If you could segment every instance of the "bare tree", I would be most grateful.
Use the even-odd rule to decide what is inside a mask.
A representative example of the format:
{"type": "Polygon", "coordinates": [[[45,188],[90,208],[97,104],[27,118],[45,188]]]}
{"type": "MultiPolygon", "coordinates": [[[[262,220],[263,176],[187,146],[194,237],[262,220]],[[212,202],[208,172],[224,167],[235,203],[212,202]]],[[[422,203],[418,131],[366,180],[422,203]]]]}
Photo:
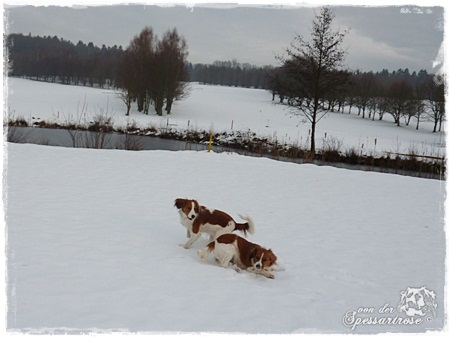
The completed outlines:
{"type": "Polygon", "coordinates": [[[137,68],[137,64],[134,63],[133,56],[130,51],[126,51],[122,59],[118,72],[117,81],[117,85],[120,90],[119,94],[119,98],[126,104],[127,110],[125,115],[129,116],[131,105],[133,101],[138,90],[137,88],[138,80],[137,68]]]}
{"type": "Polygon", "coordinates": [[[443,121],[445,117],[445,85],[443,77],[439,75],[435,76],[428,75],[423,84],[423,89],[429,109],[427,114],[433,119],[434,125],[433,132],[441,131],[441,126],[443,121]]]}
{"type": "Polygon", "coordinates": [[[274,101],[276,95],[278,95],[280,103],[284,103],[285,98],[289,95],[289,87],[290,89],[288,71],[289,62],[285,62],[285,64],[281,67],[276,68],[270,71],[268,77],[269,90],[271,91],[272,95],[272,101],[274,101]]]}
{"type": "Polygon", "coordinates": [[[358,107],[358,116],[362,111],[362,118],[365,118],[365,113],[366,109],[369,105],[374,95],[375,81],[375,75],[371,72],[366,73],[362,73],[355,77],[356,106],[358,107]]]}
{"type": "Polygon", "coordinates": [[[416,130],[420,129],[419,128],[419,126],[421,119],[421,117],[425,111],[425,105],[424,101],[420,100],[416,100],[417,110],[416,119],[417,117],[416,130]]]}
{"type": "Polygon", "coordinates": [[[400,121],[401,117],[410,113],[414,105],[415,98],[414,93],[412,86],[408,84],[405,80],[395,81],[397,82],[392,83],[388,90],[387,95],[389,99],[389,110],[388,112],[392,115],[397,126],[400,126],[400,121]]]}
{"type": "Polygon", "coordinates": [[[170,114],[173,102],[184,97],[187,93],[187,84],[189,77],[187,70],[187,58],[188,54],[186,41],[184,37],[179,36],[176,29],[167,31],[164,35],[162,40],[159,45],[162,56],[161,61],[161,66],[165,71],[164,78],[165,76],[165,88],[166,108],[167,114],[170,114]]]}
{"type": "Polygon", "coordinates": [[[155,82],[155,58],[156,38],[151,28],[145,27],[139,35],[134,37],[126,51],[125,58],[120,73],[126,78],[122,78],[122,83],[125,88],[129,92],[133,99],[137,101],[138,111],[148,114],[151,100],[154,92],[155,82]]]}
{"type": "Polygon", "coordinates": [[[296,109],[293,114],[302,114],[311,124],[311,134],[310,147],[311,157],[314,158],[315,154],[315,135],[316,125],[325,115],[328,112],[322,108],[322,103],[328,94],[341,84],[342,80],[342,72],[336,71],[342,68],[346,52],[341,47],[342,43],[347,31],[333,30],[332,23],[335,16],[333,12],[327,7],[323,7],[313,21],[313,27],[310,41],[306,41],[303,37],[298,35],[291,44],[291,47],[286,50],[289,59],[280,58],[284,65],[289,71],[289,80],[292,85],[289,95],[296,109]]]}
{"type": "Polygon", "coordinates": [[[119,85],[122,90],[120,96],[126,105],[128,115],[133,101],[137,101],[138,110],[148,115],[150,105],[153,104],[158,115],[163,115],[163,105],[166,104],[166,111],[170,115],[172,105],[175,100],[182,98],[187,94],[187,83],[188,79],[187,64],[187,57],[188,53],[186,40],[177,33],[176,29],[170,30],[165,33],[162,40],[159,41],[151,28],[147,27],[139,35],[134,37],[124,54],[119,72],[118,81],[119,85]]]}

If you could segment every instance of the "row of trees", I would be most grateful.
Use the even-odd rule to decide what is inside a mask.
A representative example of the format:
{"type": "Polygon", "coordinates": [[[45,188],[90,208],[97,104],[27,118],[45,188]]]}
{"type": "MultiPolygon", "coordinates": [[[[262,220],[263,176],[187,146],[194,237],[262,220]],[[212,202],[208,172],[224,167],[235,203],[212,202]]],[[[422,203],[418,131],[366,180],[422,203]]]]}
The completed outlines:
{"type": "Polygon", "coordinates": [[[357,107],[360,115],[364,118],[367,112],[369,117],[375,118],[376,112],[381,120],[384,114],[391,114],[396,124],[400,126],[401,117],[405,117],[408,125],[412,117],[417,117],[417,129],[422,115],[428,113],[435,121],[434,132],[440,127],[445,117],[445,85],[442,77],[427,74],[426,71],[410,74],[408,70],[400,70],[391,74],[385,70],[380,73],[372,73],[350,72],[344,68],[344,63],[346,52],[341,46],[348,31],[332,30],[332,23],[335,15],[329,8],[323,7],[313,21],[313,25],[310,39],[306,40],[303,36],[296,36],[290,47],[286,49],[286,57],[277,57],[282,65],[270,74],[270,87],[274,97],[278,94],[281,102],[287,101],[289,105],[293,107],[293,114],[305,117],[311,124],[311,143],[310,147],[311,157],[315,157],[315,131],[317,123],[330,111],[335,109],[344,111],[344,106],[349,106],[349,113],[353,107],[357,107]]]}
{"type": "MultiPolygon", "coordinates": [[[[376,116],[381,121],[385,114],[391,115],[398,126],[403,122],[408,126],[413,116],[416,120],[416,129],[419,129],[419,125],[423,118],[430,119],[434,122],[433,132],[440,131],[445,115],[445,87],[443,77],[432,74],[428,74],[426,70],[410,73],[408,69],[400,70],[390,73],[386,70],[379,72],[352,72],[344,70],[335,71],[331,72],[336,79],[336,85],[327,94],[320,98],[320,106],[322,110],[322,114],[328,111],[335,111],[344,113],[344,107],[348,107],[348,114],[354,108],[358,108],[358,116],[375,120],[376,116]]],[[[281,67],[276,69],[269,75],[269,86],[274,99],[277,94],[281,103],[287,101],[288,105],[295,106],[299,103],[296,94],[298,83],[292,78],[291,73],[295,71],[295,62],[290,60],[281,67]]]]}
{"type": "Polygon", "coordinates": [[[230,61],[216,61],[212,64],[197,64],[189,66],[190,80],[193,82],[197,82],[216,85],[251,88],[268,89],[269,87],[269,75],[273,70],[273,66],[268,66],[260,67],[252,65],[248,63],[239,63],[235,60],[230,61]]]}
{"type": "MultiPolygon", "coordinates": [[[[121,67],[131,60],[123,60],[129,57],[122,46],[107,47],[103,45],[100,49],[91,42],[86,44],[81,41],[75,44],[62,38],[47,36],[43,37],[18,34],[9,34],[6,39],[6,46],[9,52],[10,70],[10,76],[26,77],[53,82],[60,82],[66,84],[84,85],[104,87],[104,86],[115,87],[122,85],[118,81],[121,67]]],[[[246,63],[239,63],[235,60],[230,61],[216,61],[211,64],[193,64],[185,62],[188,81],[208,84],[265,89],[269,89],[269,79],[268,75],[274,68],[270,66],[259,67],[246,63]]],[[[158,42],[153,41],[153,47],[157,48],[158,42]]]]}
{"type": "Polygon", "coordinates": [[[9,34],[6,39],[6,45],[9,55],[9,72],[11,76],[21,76],[53,82],[60,82],[65,84],[86,85],[94,86],[95,84],[101,87],[106,86],[114,86],[121,60],[124,52],[121,46],[106,47],[104,44],[100,49],[91,42],[86,45],[80,40],[76,45],[61,38],[49,36],[45,37],[17,34],[9,34]]]}
{"type": "Polygon", "coordinates": [[[87,45],[80,41],[75,45],[69,41],[55,37],[25,36],[21,34],[9,34],[6,39],[6,46],[8,51],[9,75],[13,76],[34,78],[40,80],[68,84],[97,86],[102,87],[106,86],[120,89],[122,98],[127,106],[127,116],[132,102],[137,102],[139,111],[148,114],[150,105],[154,104],[157,114],[162,115],[164,106],[169,114],[174,100],[182,98],[186,91],[186,83],[189,79],[187,59],[188,51],[185,39],[179,35],[175,29],[167,31],[159,41],[151,28],[144,28],[140,34],[132,39],[128,48],[124,51],[121,46],[107,47],[103,45],[101,49],[91,42],[87,45]]]}
{"type": "MultiPolygon", "coordinates": [[[[44,37],[18,34],[11,34],[7,36],[6,43],[11,64],[10,75],[33,78],[53,82],[60,82],[66,84],[97,86],[102,87],[106,86],[115,87],[123,59],[127,55],[121,46],[106,47],[104,44],[100,49],[91,42],[86,44],[81,41],[75,44],[62,38],[48,36],[44,37]]],[[[268,76],[269,72],[273,70],[272,66],[259,67],[246,63],[242,64],[234,60],[231,61],[216,61],[212,64],[196,64],[186,63],[187,71],[189,75],[189,81],[209,84],[242,87],[249,87],[265,89],[269,89],[268,76]]]]}
{"type": "Polygon", "coordinates": [[[368,73],[360,74],[351,78],[346,91],[347,103],[350,107],[353,104],[357,107],[360,115],[364,118],[367,111],[369,118],[375,119],[375,114],[377,114],[380,121],[385,114],[391,114],[396,124],[399,126],[403,117],[406,125],[409,125],[412,117],[416,118],[416,129],[418,129],[420,122],[425,115],[434,121],[434,127],[433,132],[441,131],[442,123],[445,117],[445,87],[443,77],[438,75],[436,76],[423,71],[415,76],[408,76],[407,72],[388,75],[368,73]]]}
{"type": "Polygon", "coordinates": [[[170,114],[173,102],[186,94],[186,83],[189,79],[187,68],[187,45],[185,39],[179,35],[175,29],[167,31],[159,41],[151,28],[146,27],[138,36],[133,39],[125,52],[120,65],[117,83],[118,88],[122,89],[122,98],[127,106],[127,115],[129,115],[132,101],[137,101],[138,111],[148,114],[150,105],[153,104],[157,114],[162,116],[164,104],[166,112],[170,114]]]}

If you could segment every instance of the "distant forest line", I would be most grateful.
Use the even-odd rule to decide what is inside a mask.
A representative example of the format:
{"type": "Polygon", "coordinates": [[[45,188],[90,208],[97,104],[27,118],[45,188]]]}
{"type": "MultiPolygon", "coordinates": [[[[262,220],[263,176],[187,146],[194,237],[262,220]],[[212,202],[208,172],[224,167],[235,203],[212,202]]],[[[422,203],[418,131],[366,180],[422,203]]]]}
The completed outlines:
{"type": "MultiPolygon", "coordinates": [[[[121,61],[124,55],[123,46],[99,47],[90,42],[86,44],[80,40],[77,44],[56,36],[43,37],[19,34],[11,34],[7,36],[6,43],[9,59],[9,68],[8,72],[10,76],[32,78],[46,81],[88,86],[109,87],[117,87],[117,82],[121,61]]],[[[197,64],[187,63],[186,67],[189,75],[189,81],[207,84],[273,90],[272,77],[277,67],[269,66],[256,66],[249,63],[239,63],[236,59],[227,61],[216,61],[211,64],[197,64]]],[[[387,68],[375,73],[367,72],[381,78],[392,77],[406,79],[409,83],[414,84],[429,73],[425,70],[411,72],[407,69],[401,69],[390,72],[387,68]]],[[[356,71],[354,76],[361,76],[364,72],[356,71]]]]}
{"type": "MultiPolygon", "coordinates": [[[[18,34],[10,34],[7,38],[7,47],[9,54],[9,76],[32,78],[46,81],[88,86],[109,87],[118,87],[119,70],[125,51],[122,46],[102,47],[95,46],[92,42],[86,44],[80,40],[76,45],[69,41],[62,38],[48,36],[44,37],[18,34]]],[[[265,89],[269,88],[268,75],[273,66],[258,67],[247,63],[242,64],[233,59],[232,61],[217,61],[212,64],[197,64],[187,63],[186,66],[190,82],[199,82],[208,84],[265,89]]]]}

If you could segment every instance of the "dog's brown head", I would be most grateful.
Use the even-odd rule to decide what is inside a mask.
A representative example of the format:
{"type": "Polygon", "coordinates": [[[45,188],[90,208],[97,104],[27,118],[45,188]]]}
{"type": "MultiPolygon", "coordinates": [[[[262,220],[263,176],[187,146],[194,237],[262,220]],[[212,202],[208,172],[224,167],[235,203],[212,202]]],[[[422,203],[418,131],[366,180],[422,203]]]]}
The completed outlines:
{"type": "Polygon", "coordinates": [[[177,198],[174,205],[176,207],[179,209],[180,215],[184,214],[186,218],[190,220],[194,220],[196,218],[200,211],[200,207],[197,201],[196,200],[177,198]]]}
{"type": "Polygon", "coordinates": [[[272,266],[276,264],[277,257],[276,256],[270,249],[265,249],[261,247],[257,248],[255,248],[252,252],[251,256],[251,260],[250,260],[254,268],[258,270],[269,270],[272,266]]]}

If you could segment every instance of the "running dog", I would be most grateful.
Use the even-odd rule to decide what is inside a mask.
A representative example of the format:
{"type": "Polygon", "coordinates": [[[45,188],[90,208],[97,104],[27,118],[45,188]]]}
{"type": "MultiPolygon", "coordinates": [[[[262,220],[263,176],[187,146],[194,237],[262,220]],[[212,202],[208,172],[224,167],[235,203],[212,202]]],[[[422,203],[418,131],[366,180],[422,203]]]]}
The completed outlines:
{"type": "Polygon", "coordinates": [[[187,228],[189,240],[184,244],[184,248],[189,249],[202,233],[209,233],[211,242],[223,234],[230,233],[236,230],[241,230],[246,236],[247,232],[254,234],[254,224],[252,219],[247,216],[238,215],[247,222],[243,223],[237,223],[231,216],[224,212],[219,210],[209,209],[200,205],[195,199],[189,199],[177,198],[175,201],[175,205],[179,210],[180,220],[181,224],[187,228]]]}

